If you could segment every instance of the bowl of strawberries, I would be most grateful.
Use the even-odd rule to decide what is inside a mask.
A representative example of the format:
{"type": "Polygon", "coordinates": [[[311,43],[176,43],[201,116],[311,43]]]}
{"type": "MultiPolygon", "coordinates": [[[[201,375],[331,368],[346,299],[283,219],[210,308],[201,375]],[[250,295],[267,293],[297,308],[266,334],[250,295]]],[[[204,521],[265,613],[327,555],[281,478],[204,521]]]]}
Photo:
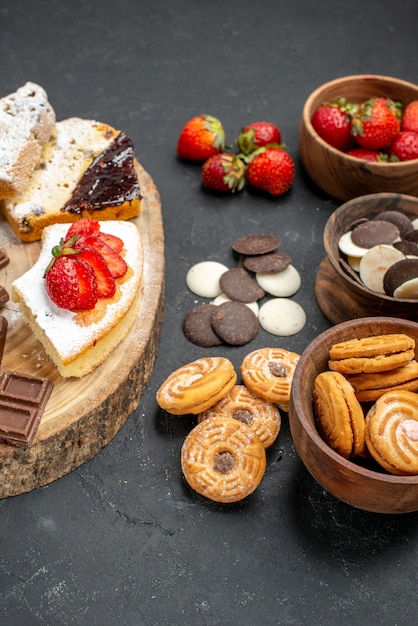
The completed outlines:
{"type": "Polygon", "coordinates": [[[355,197],[371,193],[386,192],[400,193],[418,196],[418,86],[404,80],[380,75],[354,75],[336,79],[322,85],[312,92],[304,104],[299,129],[299,147],[301,162],[310,179],[322,190],[338,200],[346,201],[355,197]]]}

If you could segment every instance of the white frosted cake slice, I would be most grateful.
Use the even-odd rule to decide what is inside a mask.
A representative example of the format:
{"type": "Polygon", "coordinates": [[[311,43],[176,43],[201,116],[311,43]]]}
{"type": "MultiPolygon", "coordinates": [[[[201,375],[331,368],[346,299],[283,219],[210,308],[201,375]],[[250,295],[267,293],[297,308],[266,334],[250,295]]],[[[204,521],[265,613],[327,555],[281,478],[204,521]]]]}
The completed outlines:
{"type": "Polygon", "coordinates": [[[20,193],[27,184],[40,159],[41,153],[44,146],[50,138],[55,127],[55,113],[43,88],[33,82],[28,82],[14,92],[0,99],[0,198],[6,198],[20,193]]]}
{"type": "Polygon", "coordinates": [[[122,239],[124,246],[120,254],[128,266],[125,276],[115,279],[116,289],[114,296],[107,298],[100,298],[93,309],[74,312],[57,306],[50,298],[46,290],[44,274],[52,258],[51,251],[66,235],[69,224],[56,224],[45,228],[43,232],[42,248],[38,259],[31,269],[12,283],[12,300],[18,303],[20,311],[37,338],[42,344],[63,377],[81,377],[89,373],[106,359],[114,348],[126,337],[138,314],[140,303],[140,290],[143,271],[143,249],[137,225],[130,221],[111,220],[99,223],[102,233],[108,233],[122,239]]]}
{"type": "Polygon", "coordinates": [[[27,185],[17,194],[3,201],[3,213],[14,231],[22,241],[29,242],[41,239],[44,227],[57,223],[71,223],[83,217],[98,220],[126,220],[141,214],[141,197],[137,171],[137,164],[131,139],[122,131],[118,131],[110,125],[93,120],[73,117],[56,122],[54,133],[43,148],[39,161],[27,185]]]}

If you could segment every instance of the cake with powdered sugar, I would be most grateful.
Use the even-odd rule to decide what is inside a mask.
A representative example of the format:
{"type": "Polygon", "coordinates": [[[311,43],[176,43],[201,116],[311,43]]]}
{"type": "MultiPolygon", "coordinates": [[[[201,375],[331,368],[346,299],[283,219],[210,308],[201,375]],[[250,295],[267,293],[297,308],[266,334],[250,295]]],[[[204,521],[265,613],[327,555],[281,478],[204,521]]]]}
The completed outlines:
{"type": "Polygon", "coordinates": [[[3,201],[3,212],[12,229],[23,242],[31,242],[41,239],[43,230],[46,226],[57,223],[72,223],[83,217],[99,220],[126,220],[139,215],[141,210],[141,196],[137,173],[138,164],[136,160],[132,141],[125,133],[98,121],[73,117],[56,122],[54,132],[43,148],[37,165],[24,189],[3,201]]]}
{"type": "Polygon", "coordinates": [[[41,252],[37,261],[27,272],[12,283],[12,300],[18,303],[21,314],[56,366],[63,377],[81,377],[89,373],[106,359],[115,347],[126,337],[138,314],[140,303],[140,290],[143,272],[143,249],[139,232],[134,222],[117,220],[100,222],[100,231],[122,239],[124,247],[120,253],[127,266],[126,275],[115,279],[116,290],[113,296],[108,298],[101,298],[91,310],[75,311],[67,310],[56,305],[48,295],[45,285],[45,272],[51,261],[51,251],[57,243],[64,239],[69,228],[69,224],[55,224],[44,229],[41,252]]]}
{"type": "Polygon", "coordinates": [[[44,146],[50,138],[55,127],[56,118],[54,110],[48,100],[47,94],[43,88],[32,82],[28,82],[14,92],[0,99],[0,199],[11,197],[21,192],[26,186],[32,174],[40,159],[42,150],[44,146]]]}

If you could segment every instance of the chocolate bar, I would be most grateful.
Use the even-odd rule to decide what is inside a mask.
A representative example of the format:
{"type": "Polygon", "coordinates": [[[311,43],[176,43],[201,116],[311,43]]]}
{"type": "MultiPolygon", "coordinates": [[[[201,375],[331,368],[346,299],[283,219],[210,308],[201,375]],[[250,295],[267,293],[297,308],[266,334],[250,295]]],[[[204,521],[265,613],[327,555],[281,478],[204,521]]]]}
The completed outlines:
{"type": "Polygon", "coordinates": [[[0,308],[2,308],[9,300],[9,295],[7,291],[4,286],[0,285],[0,308]]]}
{"type": "Polygon", "coordinates": [[[7,254],[2,250],[0,248],[0,269],[6,266],[9,262],[9,258],[7,254]]]}
{"type": "Polygon", "coordinates": [[[0,440],[16,446],[30,445],[37,431],[41,417],[53,388],[53,383],[47,379],[13,371],[3,372],[0,378],[0,440]]]}
{"type": "Polygon", "coordinates": [[[6,318],[4,316],[0,316],[0,366],[1,364],[5,345],[8,326],[8,322],[6,318]]]}

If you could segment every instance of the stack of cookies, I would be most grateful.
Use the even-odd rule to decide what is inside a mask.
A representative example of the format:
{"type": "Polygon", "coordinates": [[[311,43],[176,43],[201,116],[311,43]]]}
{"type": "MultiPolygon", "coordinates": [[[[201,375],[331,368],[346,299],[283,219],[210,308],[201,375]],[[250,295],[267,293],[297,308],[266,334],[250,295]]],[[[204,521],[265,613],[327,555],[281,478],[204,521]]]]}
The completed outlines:
{"type": "Polygon", "coordinates": [[[359,338],[334,344],[329,351],[328,371],[321,372],[315,379],[313,394],[313,406],[319,432],[329,446],[346,458],[354,458],[370,456],[387,472],[399,475],[418,475],[418,363],[415,358],[415,340],[404,333],[359,338]]]}

